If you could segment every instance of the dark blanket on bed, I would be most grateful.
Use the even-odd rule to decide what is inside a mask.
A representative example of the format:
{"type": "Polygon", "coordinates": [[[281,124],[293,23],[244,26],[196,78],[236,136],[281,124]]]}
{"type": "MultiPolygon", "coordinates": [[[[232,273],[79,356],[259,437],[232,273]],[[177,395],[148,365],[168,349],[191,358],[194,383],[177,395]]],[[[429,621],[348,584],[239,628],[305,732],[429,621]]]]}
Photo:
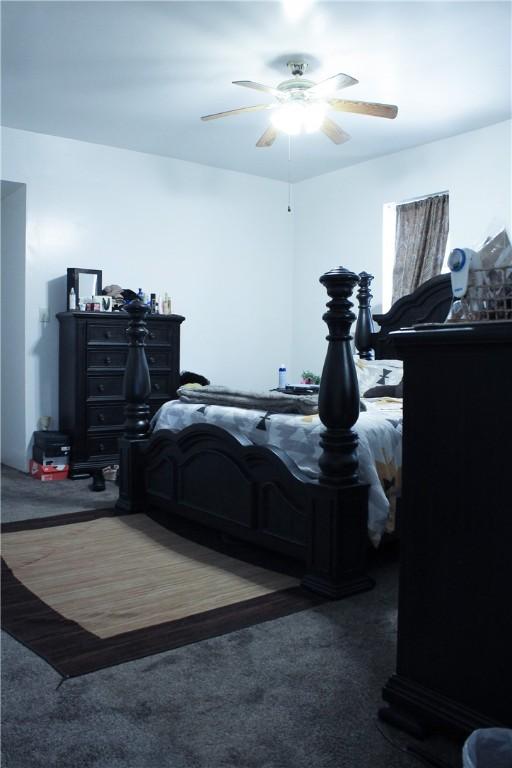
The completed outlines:
{"type": "Polygon", "coordinates": [[[317,414],[318,410],[318,395],[292,395],[274,391],[264,392],[255,392],[233,389],[223,386],[209,385],[195,388],[185,386],[179,388],[177,392],[181,401],[185,403],[226,406],[265,411],[271,413],[295,413],[305,415],[317,414]]]}

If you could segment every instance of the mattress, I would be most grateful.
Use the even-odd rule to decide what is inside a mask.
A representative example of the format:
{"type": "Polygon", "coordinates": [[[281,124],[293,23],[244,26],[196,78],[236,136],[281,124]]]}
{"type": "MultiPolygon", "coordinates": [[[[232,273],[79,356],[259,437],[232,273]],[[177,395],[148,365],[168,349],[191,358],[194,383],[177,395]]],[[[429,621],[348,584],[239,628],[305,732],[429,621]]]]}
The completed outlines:
{"type": "MultiPolygon", "coordinates": [[[[214,424],[233,434],[242,434],[258,445],[276,447],[284,451],[305,474],[312,478],[318,477],[318,461],[320,454],[319,436],[323,428],[318,415],[273,414],[262,411],[223,406],[188,404],[175,400],[165,403],[153,418],[152,425],[153,430],[167,429],[180,430],[194,423],[214,424]]],[[[365,400],[367,411],[361,413],[354,428],[358,436],[359,473],[361,482],[369,484],[368,530],[371,541],[377,546],[384,532],[394,530],[396,496],[400,489],[402,454],[402,423],[401,400],[388,398],[377,400],[365,400]]]]}

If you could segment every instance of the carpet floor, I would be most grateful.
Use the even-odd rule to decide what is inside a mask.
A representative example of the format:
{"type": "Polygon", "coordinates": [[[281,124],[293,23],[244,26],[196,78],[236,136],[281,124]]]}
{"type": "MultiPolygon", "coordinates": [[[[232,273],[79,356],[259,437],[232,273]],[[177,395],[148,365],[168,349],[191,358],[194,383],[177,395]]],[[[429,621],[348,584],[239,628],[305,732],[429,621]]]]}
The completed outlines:
{"type": "MultiPolygon", "coordinates": [[[[422,765],[405,747],[416,741],[376,721],[382,686],[394,669],[395,657],[397,562],[384,556],[376,559],[371,571],[378,586],[368,592],[163,653],[64,681],[47,663],[8,635],[3,634],[2,697],[3,701],[2,764],[6,768],[250,768],[403,768],[422,765]]],[[[45,484],[8,469],[3,475],[3,497],[7,502],[8,519],[16,520],[108,505],[103,494],[89,493],[87,480],[45,484]]],[[[456,768],[460,767],[460,748],[437,737],[423,746],[456,768]]],[[[108,493],[114,499],[116,490],[107,483],[108,493]]]]}

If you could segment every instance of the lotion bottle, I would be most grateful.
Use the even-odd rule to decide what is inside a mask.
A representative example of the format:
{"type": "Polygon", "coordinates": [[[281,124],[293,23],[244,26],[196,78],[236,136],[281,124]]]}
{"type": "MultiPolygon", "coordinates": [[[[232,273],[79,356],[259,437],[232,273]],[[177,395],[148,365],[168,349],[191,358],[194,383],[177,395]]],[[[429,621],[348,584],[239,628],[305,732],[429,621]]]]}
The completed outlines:
{"type": "Polygon", "coordinates": [[[286,368],[284,364],[279,367],[279,375],[278,382],[279,380],[278,388],[281,389],[285,389],[286,387],[286,368]]]}
{"type": "Polygon", "coordinates": [[[76,295],[73,287],[71,287],[71,289],[69,293],[68,302],[68,307],[69,311],[75,311],[76,309],[76,295]]]}

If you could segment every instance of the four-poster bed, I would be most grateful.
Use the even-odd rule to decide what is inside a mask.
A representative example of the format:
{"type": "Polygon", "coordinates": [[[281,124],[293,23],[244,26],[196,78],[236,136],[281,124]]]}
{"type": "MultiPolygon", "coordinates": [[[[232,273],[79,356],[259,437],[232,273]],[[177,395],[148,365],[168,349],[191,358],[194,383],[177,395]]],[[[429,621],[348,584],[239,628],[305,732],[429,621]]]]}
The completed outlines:
{"type": "Polygon", "coordinates": [[[370,306],[372,275],[354,273],[339,266],[319,278],[330,298],[323,318],[328,325],[328,344],[319,393],[319,417],[325,428],[320,436],[319,478],[307,477],[280,449],[255,445],[242,434],[233,435],[212,424],[195,424],[180,431],[165,429],[150,434],[148,398],[152,387],[144,349],[147,307],[135,301],[126,307],[130,317],[127,331],[129,342],[124,388],[126,407],[125,433],[120,442],[120,491],[117,509],[121,512],[145,512],[166,526],[176,515],[305,563],[302,584],[328,597],[337,598],[371,588],[374,581],[366,574],[368,487],[358,477],[357,436],[353,428],[359,416],[360,400],[350,336],[351,324],[355,319],[349,298],[358,283],[359,314],[356,329],[356,342],[361,359],[372,359],[374,348],[382,358],[389,332],[406,322],[425,320],[436,321],[445,319],[450,301],[449,281],[443,275],[397,303],[388,314],[376,317],[382,329],[374,331],[370,306]]]}

